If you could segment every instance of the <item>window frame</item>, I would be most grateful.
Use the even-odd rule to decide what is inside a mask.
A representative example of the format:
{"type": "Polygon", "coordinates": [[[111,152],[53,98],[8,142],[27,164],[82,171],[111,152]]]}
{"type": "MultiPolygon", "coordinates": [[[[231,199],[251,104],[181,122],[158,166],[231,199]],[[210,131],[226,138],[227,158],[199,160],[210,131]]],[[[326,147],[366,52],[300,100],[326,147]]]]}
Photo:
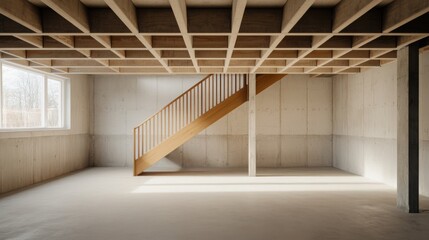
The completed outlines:
{"type": "Polygon", "coordinates": [[[62,129],[66,128],[65,119],[66,115],[65,114],[65,83],[66,85],[65,80],[57,77],[45,75],[45,88],[44,93],[45,91],[44,100],[44,121],[43,123],[44,129],[62,129]],[[59,118],[60,118],[60,127],[48,127],[46,123],[48,114],[48,105],[47,107],[48,99],[48,90],[49,80],[59,81],[61,84],[61,105],[60,103],[61,110],[59,118]]]}
{"type": "Polygon", "coordinates": [[[68,124],[69,120],[69,115],[65,113],[69,103],[66,98],[66,92],[70,79],[64,77],[51,74],[44,73],[44,72],[26,68],[12,63],[0,61],[0,132],[15,132],[38,131],[67,130],[69,128],[68,124]],[[3,65],[5,65],[23,71],[41,75],[43,76],[42,97],[42,104],[43,112],[41,117],[42,127],[34,127],[30,128],[26,127],[12,128],[6,128],[2,127],[4,122],[3,109],[4,108],[3,103],[3,65]],[[60,127],[51,127],[47,126],[48,106],[48,79],[58,81],[61,83],[61,105],[60,103],[61,110],[59,118],[60,118],[60,127]]]}

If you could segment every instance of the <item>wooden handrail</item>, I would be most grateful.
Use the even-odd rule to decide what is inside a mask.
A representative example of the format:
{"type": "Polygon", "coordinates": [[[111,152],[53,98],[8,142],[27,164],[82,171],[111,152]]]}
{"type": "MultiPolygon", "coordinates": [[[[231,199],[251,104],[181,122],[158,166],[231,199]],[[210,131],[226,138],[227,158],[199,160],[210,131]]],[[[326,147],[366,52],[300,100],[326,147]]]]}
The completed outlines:
{"type": "Polygon", "coordinates": [[[243,74],[212,74],[207,76],[180,95],[173,100],[156,113],[152,115],[134,129],[134,160],[138,159],[153,148],[178,132],[189,124],[196,120],[205,113],[237,92],[247,86],[247,75],[243,74]]]}

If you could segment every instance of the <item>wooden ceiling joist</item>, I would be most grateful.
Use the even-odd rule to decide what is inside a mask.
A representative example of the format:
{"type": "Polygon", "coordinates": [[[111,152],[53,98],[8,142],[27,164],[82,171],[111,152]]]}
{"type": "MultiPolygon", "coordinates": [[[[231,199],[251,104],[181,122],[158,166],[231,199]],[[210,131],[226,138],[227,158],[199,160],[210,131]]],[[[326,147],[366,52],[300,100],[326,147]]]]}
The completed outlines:
{"type": "Polygon", "coordinates": [[[0,3],[0,14],[5,16],[27,28],[36,33],[42,33],[42,23],[40,15],[37,7],[33,5],[26,0],[2,0],[0,3]]]}
{"type": "Polygon", "coordinates": [[[227,54],[225,59],[224,68],[224,72],[226,72],[230,64],[236,43],[239,31],[240,31],[241,23],[243,19],[244,13],[246,8],[247,0],[233,0],[232,6],[231,21],[232,22],[231,27],[231,35],[229,36],[228,43],[228,47],[227,54]]]}
{"type": "Polygon", "coordinates": [[[314,0],[288,0],[283,8],[283,15],[281,29],[281,34],[277,36],[272,36],[270,40],[269,49],[264,51],[261,58],[257,63],[255,67],[250,72],[255,72],[275,49],[280,43],[286,35],[295,25],[312,5],[314,2],[314,0]]]}
{"type": "Polygon", "coordinates": [[[332,32],[334,33],[338,33],[355,21],[367,12],[378,5],[382,0],[342,0],[336,5],[335,10],[333,21],[332,32]]]}
{"type": "Polygon", "coordinates": [[[198,66],[198,63],[195,57],[195,51],[193,48],[192,38],[188,33],[187,9],[185,0],[169,0],[172,9],[174,14],[181,33],[187,50],[192,62],[196,72],[200,72],[200,70],[198,66]]]}
{"type": "Polygon", "coordinates": [[[152,42],[150,38],[146,36],[146,37],[139,34],[139,30],[137,20],[136,9],[134,5],[131,0],[110,0],[106,1],[109,6],[122,21],[129,29],[133,34],[136,34],[136,36],[141,42],[151,53],[169,73],[171,70],[168,65],[161,57],[158,51],[155,51],[152,47],[152,42]]]}
{"type": "Polygon", "coordinates": [[[132,0],[104,0],[104,6],[95,8],[86,5],[88,1],[76,0],[39,0],[47,7],[38,7],[28,0],[2,0],[0,4],[0,56],[5,61],[58,73],[119,73],[124,74],[143,73],[208,73],[231,72],[323,74],[350,74],[381,65],[396,59],[397,50],[419,40],[429,37],[429,0],[341,0],[322,8],[315,6],[315,0],[287,0],[284,6],[265,6],[261,0],[261,7],[249,6],[250,0],[232,0],[229,7],[210,7],[208,1],[199,0],[199,7],[188,7],[185,0],[165,0],[169,7],[147,6],[137,8],[132,0]]]}
{"type": "Polygon", "coordinates": [[[386,33],[390,32],[394,30],[400,26],[405,24],[418,17],[428,12],[429,10],[429,0],[395,0],[386,7],[383,14],[383,32],[386,33]]]}

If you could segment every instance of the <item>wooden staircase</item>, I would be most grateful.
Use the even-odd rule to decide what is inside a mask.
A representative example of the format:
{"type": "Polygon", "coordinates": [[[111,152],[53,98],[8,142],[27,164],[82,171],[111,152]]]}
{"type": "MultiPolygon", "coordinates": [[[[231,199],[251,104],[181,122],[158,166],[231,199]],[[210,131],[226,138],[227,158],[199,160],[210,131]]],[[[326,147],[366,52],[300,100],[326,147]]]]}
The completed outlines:
{"type": "MultiPolygon", "coordinates": [[[[248,78],[248,74],[214,74],[206,77],[186,91],[134,129],[134,175],[138,175],[181,145],[218,120],[247,101],[248,97],[247,95],[248,78]]],[[[259,75],[256,79],[256,94],[261,92],[281,79],[286,75],[283,74],[272,74],[268,75],[259,75]]]]}

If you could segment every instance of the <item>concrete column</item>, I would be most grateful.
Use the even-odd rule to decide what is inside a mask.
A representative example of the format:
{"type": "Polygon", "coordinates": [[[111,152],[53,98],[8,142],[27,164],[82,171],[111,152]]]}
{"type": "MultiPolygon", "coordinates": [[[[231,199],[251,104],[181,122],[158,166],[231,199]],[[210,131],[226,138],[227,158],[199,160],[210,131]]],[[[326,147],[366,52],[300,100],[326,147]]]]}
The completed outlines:
{"type": "Polygon", "coordinates": [[[256,176],[256,74],[249,74],[248,93],[248,150],[248,166],[249,176],[256,176]]]}
{"type": "Polygon", "coordinates": [[[398,66],[397,93],[398,114],[397,117],[397,206],[402,209],[411,213],[415,213],[419,212],[419,44],[415,43],[398,51],[398,58],[397,62],[398,66]]]}

